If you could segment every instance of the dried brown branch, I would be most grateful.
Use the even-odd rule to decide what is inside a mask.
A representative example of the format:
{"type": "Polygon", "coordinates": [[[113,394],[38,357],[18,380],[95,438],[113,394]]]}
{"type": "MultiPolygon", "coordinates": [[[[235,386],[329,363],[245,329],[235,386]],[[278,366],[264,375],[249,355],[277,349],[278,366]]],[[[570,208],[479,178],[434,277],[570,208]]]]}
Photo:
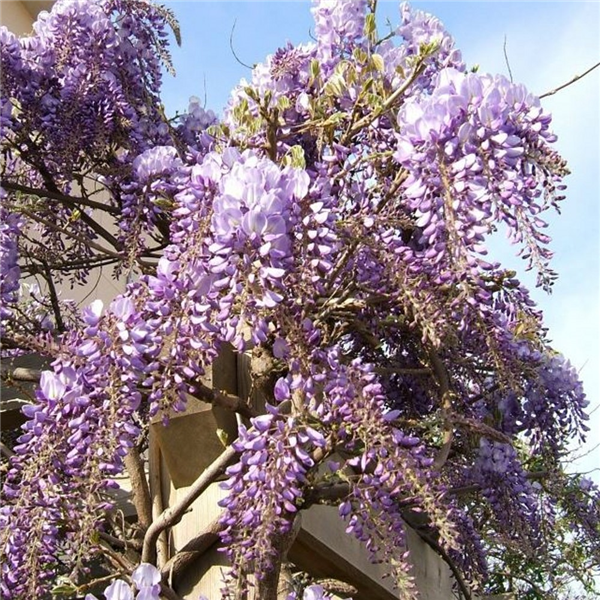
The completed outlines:
{"type": "Polygon", "coordinates": [[[199,383],[195,387],[194,397],[209,403],[215,406],[222,407],[237,413],[245,417],[250,418],[257,416],[257,412],[244,400],[238,396],[214,389],[199,383]]]}
{"type": "Polygon", "coordinates": [[[161,569],[163,580],[176,581],[185,571],[189,567],[217,542],[219,538],[219,533],[223,527],[218,518],[214,519],[205,529],[197,534],[184,545],[161,569]]]}
{"type": "Polygon", "coordinates": [[[8,365],[2,364],[0,367],[1,378],[6,381],[27,382],[37,383],[40,379],[42,370],[37,369],[28,368],[22,367],[17,367],[13,369],[8,365]]]}
{"type": "Polygon", "coordinates": [[[58,201],[70,208],[78,208],[78,204],[113,214],[119,214],[119,209],[103,203],[80,197],[76,197],[51,191],[46,189],[34,188],[3,180],[0,185],[7,190],[16,191],[42,198],[46,198],[58,201]]]}
{"type": "Polygon", "coordinates": [[[124,464],[129,476],[132,488],[132,500],[136,510],[139,524],[145,532],[152,522],[152,507],[149,488],[144,468],[144,464],[139,452],[134,445],[128,451],[124,459],[124,464]]]}
{"type": "MultiPolygon", "coordinates": [[[[279,600],[280,596],[280,577],[283,565],[287,560],[287,555],[289,550],[297,536],[301,526],[301,513],[298,513],[287,532],[281,532],[274,534],[272,541],[276,556],[273,560],[273,564],[272,568],[262,579],[257,582],[257,597],[263,600],[279,600]]],[[[287,598],[287,593],[282,596],[287,598]]]]}
{"type": "Polygon", "coordinates": [[[453,424],[450,418],[450,413],[452,401],[452,395],[449,376],[445,366],[442,361],[434,350],[430,350],[429,355],[430,360],[439,389],[442,405],[442,415],[444,422],[444,432],[442,441],[442,445],[435,458],[432,468],[439,471],[443,466],[448,458],[451,449],[453,438],[453,424]]]}
{"type": "MultiPolygon", "coordinates": [[[[157,520],[164,510],[164,505],[161,486],[161,461],[160,448],[156,439],[154,428],[150,427],[149,438],[148,460],[149,464],[149,485],[151,500],[152,518],[157,520]]],[[[156,564],[160,570],[168,560],[168,544],[166,532],[162,531],[159,536],[157,542],[157,549],[156,564]]]]}
{"type": "Polygon", "coordinates": [[[144,539],[142,554],[142,562],[152,562],[154,558],[157,539],[161,532],[179,522],[185,512],[191,505],[208,487],[212,483],[220,476],[224,473],[226,468],[231,464],[237,455],[237,451],[230,445],[210,466],[206,468],[203,472],[190,487],[185,496],[172,506],[168,508],[156,519],[152,523],[146,532],[144,539]]]}

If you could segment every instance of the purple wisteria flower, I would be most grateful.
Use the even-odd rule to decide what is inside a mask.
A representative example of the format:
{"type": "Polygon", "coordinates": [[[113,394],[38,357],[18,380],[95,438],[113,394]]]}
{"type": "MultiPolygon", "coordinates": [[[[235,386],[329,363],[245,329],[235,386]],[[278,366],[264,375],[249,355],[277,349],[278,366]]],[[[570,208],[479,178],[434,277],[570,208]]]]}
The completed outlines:
{"type": "MultiPolygon", "coordinates": [[[[24,221],[18,214],[11,213],[3,205],[0,209],[0,324],[12,315],[11,306],[17,302],[20,282],[20,273],[18,244],[17,240],[24,221]]],[[[0,197],[2,201],[6,193],[0,189],[0,197]]]]}
{"type": "Polygon", "coordinates": [[[437,74],[432,93],[409,99],[400,112],[398,121],[401,128],[395,159],[410,173],[405,183],[405,193],[415,214],[423,245],[437,262],[444,261],[443,255],[451,257],[453,265],[465,269],[478,268],[474,255],[486,253],[484,239],[498,221],[505,222],[514,241],[526,243],[530,266],[538,268],[542,285],[548,286],[553,278],[546,265],[551,255],[545,246],[549,239],[541,231],[546,223],[540,218],[542,189],[561,177],[563,166],[555,161],[547,144],[555,139],[549,128],[549,118],[539,107],[539,101],[528,93],[523,86],[512,83],[502,76],[494,77],[461,72],[455,69],[443,69],[437,74]],[[540,156],[548,156],[544,159],[553,170],[542,170],[542,179],[533,167],[540,156]]]}
{"type": "MultiPolygon", "coordinates": [[[[332,594],[327,593],[323,587],[319,585],[311,585],[304,588],[302,596],[302,600],[329,600],[333,598],[332,594]]],[[[286,600],[296,600],[297,596],[294,594],[290,594],[286,600]]],[[[352,600],[348,598],[347,600],[352,600]]]]}
{"type": "MultiPolygon", "coordinates": [[[[106,600],[158,600],[160,597],[160,585],[161,577],[160,572],[155,566],[148,563],[142,563],[132,573],[131,578],[138,591],[135,595],[130,585],[120,579],[114,581],[104,590],[104,596],[106,600]]],[[[84,600],[99,600],[92,594],[87,594],[84,600]]]]}
{"type": "Polygon", "coordinates": [[[260,576],[269,570],[278,553],[272,544],[272,533],[289,531],[291,525],[290,517],[299,511],[297,500],[302,497],[302,489],[306,483],[306,474],[315,463],[311,456],[312,451],[325,446],[325,439],[321,433],[309,427],[301,427],[298,432],[293,418],[282,419],[273,408],[272,413],[252,419],[252,428],[247,430],[241,426],[239,438],[233,444],[241,456],[240,461],[227,469],[229,479],[221,486],[229,491],[229,495],[218,504],[226,508],[220,520],[225,527],[220,537],[226,545],[226,550],[232,561],[232,578],[248,571],[248,565],[252,564],[253,572],[260,576]],[[255,535],[248,537],[249,531],[255,531],[255,535]],[[261,537],[257,541],[256,534],[261,537]]]}
{"type": "Polygon", "coordinates": [[[183,166],[175,148],[171,146],[157,146],[147,150],[133,160],[132,165],[136,179],[143,184],[150,182],[153,179],[158,177],[175,171],[183,166]]]}
{"type": "Polygon", "coordinates": [[[210,147],[212,139],[206,132],[208,128],[217,124],[218,120],[214,112],[210,109],[206,110],[201,106],[198,98],[193,95],[190,99],[187,112],[179,116],[177,120],[177,134],[182,141],[189,146],[197,149],[210,147]]]}
{"type": "Polygon", "coordinates": [[[360,46],[360,42],[363,38],[367,5],[367,0],[314,0],[312,11],[315,22],[315,35],[317,39],[317,56],[325,73],[329,73],[341,55],[347,52],[353,47],[360,46]]]}

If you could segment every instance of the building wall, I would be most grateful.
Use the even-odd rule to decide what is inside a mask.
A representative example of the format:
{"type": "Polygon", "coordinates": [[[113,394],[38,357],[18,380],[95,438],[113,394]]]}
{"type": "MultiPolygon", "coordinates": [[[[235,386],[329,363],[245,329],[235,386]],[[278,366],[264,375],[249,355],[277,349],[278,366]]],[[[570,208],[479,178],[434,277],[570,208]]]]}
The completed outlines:
{"type": "Polygon", "coordinates": [[[15,34],[20,36],[29,34],[32,30],[32,24],[39,13],[43,10],[49,10],[54,1],[39,0],[35,1],[13,0],[0,0],[0,24],[5,26],[15,34]]]}

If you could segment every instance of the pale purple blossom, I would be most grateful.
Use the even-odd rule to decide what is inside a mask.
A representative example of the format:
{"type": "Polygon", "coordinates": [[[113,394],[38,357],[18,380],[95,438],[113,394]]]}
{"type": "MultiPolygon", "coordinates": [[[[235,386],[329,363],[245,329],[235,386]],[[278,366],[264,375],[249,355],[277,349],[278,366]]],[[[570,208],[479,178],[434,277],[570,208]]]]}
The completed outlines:
{"type": "Polygon", "coordinates": [[[177,153],[177,150],[171,146],[156,146],[145,151],[134,159],[132,166],[137,180],[141,183],[147,183],[158,176],[171,172],[180,168],[183,164],[177,153]]]}

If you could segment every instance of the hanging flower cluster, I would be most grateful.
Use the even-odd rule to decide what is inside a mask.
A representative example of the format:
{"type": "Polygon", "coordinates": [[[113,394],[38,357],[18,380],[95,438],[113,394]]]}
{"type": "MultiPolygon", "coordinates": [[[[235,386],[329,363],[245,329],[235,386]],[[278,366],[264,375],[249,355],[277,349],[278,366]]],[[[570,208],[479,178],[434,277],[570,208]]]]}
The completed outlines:
{"type": "MultiPolygon", "coordinates": [[[[2,323],[12,315],[10,306],[17,301],[20,276],[20,268],[18,262],[18,248],[17,241],[23,221],[18,214],[11,213],[2,206],[0,210],[0,304],[0,323],[2,323]]],[[[0,189],[0,202],[6,195],[5,191],[0,189]]]]}
{"type": "Polygon", "coordinates": [[[228,469],[229,480],[221,486],[230,491],[228,497],[220,503],[226,508],[222,518],[225,528],[222,538],[233,561],[232,579],[248,571],[248,565],[253,565],[253,571],[259,574],[269,572],[277,558],[277,548],[273,546],[274,537],[287,533],[292,525],[292,518],[301,507],[302,489],[306,483],[307,471],[316,464],[312,453],[326,445],[325,439],[320,432],[310,427],[300,428],[292,418],[282,419],[274,413],[252,419],[253,428],[249,431],[241,429],[239,439],[234,442],[234,447],[241,455],[241,461],[228,469]]]}
{"type": "Polygon", "coordinates": [[[131,419],[140,406],[141,396],[138,386],[154,368],[159,346],[147,324],[142,321],[131,298],[121,297],[112,302],[106,314],[102,314],[102,303],[97,301],[83,311],[84,330],[67,336],[57,354],[53,371],[43,372],[35,404],[28,405],[25,410],[28,419],[4,483],[4,495],[11,502],[3,510],[6,559],[3,563],[3,594],[13,597],[35,595],[53,575],[65,556],[76,562],[90,550],[91,541],[89,534],[101,521],[102,512],[106,507],[105,493],[112,485],[111,478],[122,471],[124,457],[139,431],[131,419]],[[30,453],[38,455],[37,463],[27,460],[30,453]]]}
{"type": "Polygon", "coordinates": [[[550,117],[543,112],[536,98],[528,94],[523,86],[514,84],[500,75],[495,78],[444,68],[437,74],[431,94],[406,102],[399,115],[401,129],[396,160],[407,169],[406,192],[420,228],[423,247],[436,249],[440,255],[430,257],[436,262],[443,261],[444,254],[449,255],[450,268],[467,271],[473,263],[473,254],[486,253],[484,242],[494,223],[505,221],[516,242],[525,242],[528,252],[529,266],[540,269],[540,281],[549,286],[552,273],[546,273],[547,262],[551,255],[544,245],[549,238],[540,231],[547,225],[538,215],[543,209],[543,188],[554,189],[565,171],[563,162],[546,143],[555,139],[549,128],[550,117]]]}

